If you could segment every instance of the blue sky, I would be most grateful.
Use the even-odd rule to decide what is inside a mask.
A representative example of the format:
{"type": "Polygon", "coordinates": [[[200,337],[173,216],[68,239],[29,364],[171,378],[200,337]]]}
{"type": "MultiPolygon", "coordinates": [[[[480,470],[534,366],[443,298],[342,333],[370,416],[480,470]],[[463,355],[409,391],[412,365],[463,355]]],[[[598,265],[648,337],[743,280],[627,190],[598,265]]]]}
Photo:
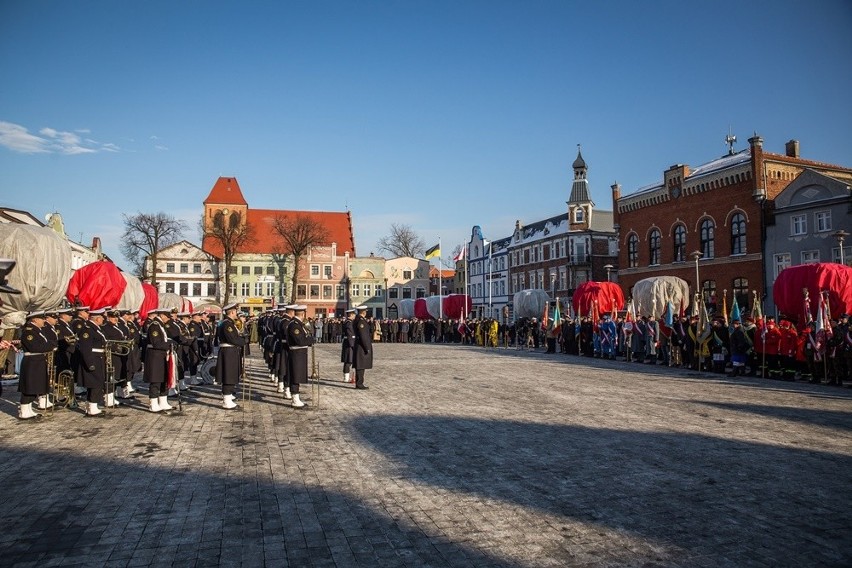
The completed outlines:
{"type": "Polygon", "coordinates": [[[344,2],[151,2],[2,0],[0,14],[0,204],[36,214],[61,211],[72,239],[102,237],[107,252],[123,266],[118,249],[122,213],[166,211],[189,222],[188,239],[195,242],[202,203],[219,175],[236,176],[251,207],[352,212],[358,255],[368,255],[393,222],[411,225],[431,247],[441,237],[445,257],[478,223],[489,240],[510,235],[516,218],[527,224],[565,211],[578,143],[588,164],[592,194],[598,208],[611,209],[610,185],[618,180],[626,193],[662,179],[662,172],[673,163],[701,164],[723,155],[729,126],[743,149],[755,131],[764,138],[766,151],[783,153],[786,140],[800,139],[803,157],[852,167],[852,1],[580,2],[567,1],[344,2]]]}

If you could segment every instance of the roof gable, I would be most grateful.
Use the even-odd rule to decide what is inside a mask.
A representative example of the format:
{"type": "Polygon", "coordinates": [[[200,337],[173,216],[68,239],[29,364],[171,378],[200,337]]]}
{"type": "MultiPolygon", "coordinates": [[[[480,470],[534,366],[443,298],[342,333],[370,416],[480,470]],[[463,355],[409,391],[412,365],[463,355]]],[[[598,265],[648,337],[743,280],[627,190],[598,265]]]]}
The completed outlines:
{"type": "Polygon", "coordinates": [[[845,182],[810,169],[806,169],[798,176],[775,198],[774,202],[776,211],[781,208],[792,206],[807,205],[819,201],[841,198],[849,196],[849,186],[845,182]]]}
{"type": "Polygon", "coordinates": [[[208,196],[203,202],[205,205],[210,204],[230,204],[247,206],[247,202],[244,198],[237,180],[235,177],[219,177],[208,196]]]}

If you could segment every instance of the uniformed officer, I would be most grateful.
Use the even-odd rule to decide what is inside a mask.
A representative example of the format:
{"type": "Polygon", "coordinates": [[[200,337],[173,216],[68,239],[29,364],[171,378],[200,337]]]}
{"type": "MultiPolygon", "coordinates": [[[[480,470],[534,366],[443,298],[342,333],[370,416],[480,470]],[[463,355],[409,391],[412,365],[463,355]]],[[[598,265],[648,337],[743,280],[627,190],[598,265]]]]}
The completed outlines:
{"type": "Polygon", "coordinates": [[[372,369],[373,361],[372,335],[369,322],[366,318],[367,310],[367,306],[361,305],[356,307],[357,313],[353,321],[353,325],[355,333],[354,355],[353,362],[356,372],[355,388],[365,390],[369,388],[364,384],[365,370],[372,369]]]}
{"type": "Polygon", "coordinates": [[[199,312],[194,312],[191,317],[191,321],[187,325],[188,330],[190,335],[193,339],[193,343],[189,346],[189,361],[190,385],[197,385],[204,382],[198,374],[199,367],[205,356],[204,354],[205,344],[204,330],[202,324],[202,314],[199,312]]]}
{"type": "Polygon", "coordinates": [[[169,361],[168,357],[171,350],[171,346],[163,323],[169,319],[170,309],[156,309],[149,312],[149,317],[146,321],[146,344],[143,375],[143,381],[149,384],[149,411],[158,412],[172,409],[167,400],[167,385],[169,373],[169,361]]]}
{"type": "Polygon", "coordinates": [[[42,331],[45,324],[44,311],[36,311],[28,314],[26,322],[22,330],[21,345],[24,355],[20,370],[19,385],[19,391],[21,395],[18,417],[23,420],[41,417],[41,414],[35,413],[31,404],[38,398],[44,398],[45,409],[50,403],[46,401],[49,388],[48,377],[47,354],[57,348],[57,342],[48,338],[42,331]]]}
{"type": "MultiPolygon", "coordinates": [[[[105,406],[109,407],[118,406],[119,403],[115,400],[115,391],[120,389],[122,394],[126,388],[127,382],[126,377],[127,373],[128,355],[124,355],[116,353],[117,349],[112,349],[111,357],[112,375],[108,380],[115,383],[113,389],[108,389],[106,395],[105,406]]],[[[101,330],[107,340],[114,341],[127,341],[126,334],[122,326],[119,326],[119,310],[108,310],[106,313],[106,323],[102,326],[101,330]]]]}
{"type": "MultiPolygon", "coordinates": [[[[78,365],[76,371],[76,379],[79,386],[86,388],[87,398],[87,405],[84,412],[88,416],[96,416],[102,414],[102,410],[97,406],[104,403],[104,388],[106,381],[106,367],[105,354],[106,338],[101,330],[105,320],[105,308],[87,311],[89,318],[85,320],[81,319],[76,320],[74,330],[77,335],[77,345],[78,365]]],[[[81,311],[78,307],[78,316],[81,311]]]]}
{"type": "Polygon", "coordinates": [[[137,317],[140,310],[123,310],[121,313],[121,319],[119,323],[123,328],[127,337],[132,343],[131,350],[127,360],[126,375],[123,377],[126,381],[125,388],[117,395],[121,398],[130,398],[135,391],[132,384],[132,380],[136,373],[142,369],[141,346],[140,347],[141,333],[140,328],[137,322],[137,317]]]}
{"type": "Polygon", "coordinates": [[[273,343],[272,364],[275,374],[275,378],[277,382],[277,391],[284,394],[284,399],[291,399],[292,395],[290,391],[288,375],[289,359],[288,331],[290,323],[294,316],[293,305],[286,305],[284,312],[280,317],[276,318],[273,327],[273,343]]]}
{"type": "Polygon", "coordinates": [[[346,311],[346,317],[343,323],[342,339],[341,360],[343,364],[343,382],[348,383],[354,382],[354,378],[351,375],[351,367],[354,360],[354,351],[356,338],[354,324],[357,308],[351,308],[346,311]]]}
{"type": "Polygon", "coordinates": [[[223,408],[228,409],[233,409],[238,406],[234,401],[234,393],[242,371],[242,349],[245,345],[246,339],[239,331],[235,322],[237,315],[238,303],[233,303],[223,307],[224,318],[219,324],[216,330],[219,347],[216,370],[216,380],[222,384],[223,408]]]}
{"type": "Polygon", "coordinates": [[[292,309],[294,314],[288,325],[288,375],[290,395],[292,396],[292,406],[296,408],[304,407],[305,403],[300,398],[300,385],[308,382],[309,375],[308,368],[308,348],[314,343],[314,336],[309,328],[303,322],[307,307],[303,305],[292,305],[292,309]]]}

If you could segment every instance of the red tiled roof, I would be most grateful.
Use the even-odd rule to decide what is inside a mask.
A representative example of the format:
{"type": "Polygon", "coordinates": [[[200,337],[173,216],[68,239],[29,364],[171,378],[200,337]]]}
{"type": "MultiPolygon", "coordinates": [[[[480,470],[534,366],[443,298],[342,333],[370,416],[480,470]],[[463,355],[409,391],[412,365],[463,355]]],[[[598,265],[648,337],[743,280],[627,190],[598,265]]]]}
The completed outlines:
{"type": "Polygon", "coordinates": [[[243,196],[236,178],[232,177],[219,177],[208,196],[203,202],[205,205],[209,203],[214,204],[229,204],[248,205],[243,196]]]}
{"type": "MultiPolygon", "coordinates": [[[[281,237],[273,230],[274,219],[279,216],[291,216],[304,215],[321,223],[328,229],[329,239],[326,245],[337,242],[337,254],[342,255],[349,251],[351,256],[355,256],[355,246],[351,226],[351,220],[349,212],[328,212],[254,209],[248,208],[247,213],[247,223],[254,228],[255,241],[240,248],[239,253],[272,253],[281,252],[283,245],[281,237]]],[[[221,245],[214,238],[206,237],[203,242],[202,249],[221,258],[223,253],[221,245]]]]}

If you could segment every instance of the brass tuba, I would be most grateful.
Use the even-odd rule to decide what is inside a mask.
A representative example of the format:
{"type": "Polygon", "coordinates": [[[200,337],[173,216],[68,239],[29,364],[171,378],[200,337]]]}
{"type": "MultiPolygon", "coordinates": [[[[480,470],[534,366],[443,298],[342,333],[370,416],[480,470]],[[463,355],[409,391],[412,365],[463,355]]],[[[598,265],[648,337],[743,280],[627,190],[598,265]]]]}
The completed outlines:
{"type": "Polygon", "coordinates": [[[46,358],[49,386],[49,395],[52,395],[54,405],[50,407],[51,410],[59,406],[66,408],[73,408],[76,404],[74,389],[74,377],[72,371],[67,369],[62,371],[57,374],[55,364],[55,350],[46,354],[46,358]]]}

